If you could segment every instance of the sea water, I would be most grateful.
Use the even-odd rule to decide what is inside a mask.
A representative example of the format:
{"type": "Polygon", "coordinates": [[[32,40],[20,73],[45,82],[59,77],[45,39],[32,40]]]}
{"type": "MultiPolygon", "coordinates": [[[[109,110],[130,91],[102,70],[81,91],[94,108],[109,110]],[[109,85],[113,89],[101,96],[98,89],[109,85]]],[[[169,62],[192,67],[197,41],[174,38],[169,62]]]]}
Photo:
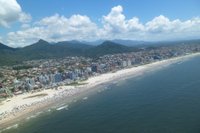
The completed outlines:
{"type": "Polygon", "coordinates": [[[49,110],[39,117],[22,122],[16,127],[3,131],[6,133],[199,133],[200,131],[200,56],[198,56],[182,62],[178,62],[158,70],[155,68],[151,71],[137,77],[127,79],[112,83],[105,86],[101,86],[97,92],[86,96],[70,105],[63,105],[59,108],[49,110]]]}

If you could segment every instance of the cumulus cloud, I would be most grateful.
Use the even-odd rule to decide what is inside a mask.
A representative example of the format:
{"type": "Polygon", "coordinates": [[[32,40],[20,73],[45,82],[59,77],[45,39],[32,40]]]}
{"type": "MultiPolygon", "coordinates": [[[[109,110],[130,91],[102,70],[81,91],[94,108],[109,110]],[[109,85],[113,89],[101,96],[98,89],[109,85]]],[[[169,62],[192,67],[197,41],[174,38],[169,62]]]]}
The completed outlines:
{"type": "Polygon", "coordinates": [[[25,22],[29,22],[31,20],[31,16],[30,15],[23,12],[20,6],[17,2],[16,0],[0,0],[0,27],[2,26],[4,27],[8,27],[11,25],[9,24],[16,21],[25,22]]]}
{"type": "MultiPolygon", "coordinates": [[[[196,38],[200,36],[200,17],[195,17],[188,20],[182,21],[179,19],[171,20],[167,17],[163,15],[157,16],[151,20],[145,23],[141,23],[138,17],[133,17],[130,19],[126,19],[126,17],[123,13],[123,7],[119,5],[112,8],[110,12],[106,15],[102,16],[101,21],[102,19],[102,26],[98,25],[94,22],[92,22],[90,18],[85,15],[75,14],[70,17],[66,17],[58,14],[52,16],[46,17],[38,21],[31,24],[24,24],[21,26],[21,30],[15,32],[11,32],[7,34],[6,40],[6,44],[14,47],[23,46],[36,42],[40,38],[50,41],[78,40],[86,40],[88,41],[100,39],[119,39],[142,40],[155,40],[157,41],[169,39],[179,39],[196,38]]],[[[25,23],[30,19],[25,15],[27,19],[23,19],[25,23]]]]}
{"type": "Polygon", "coordinates": [[[91,21],[89,17],[80,15],[79,14],[71,16],[70,18],[66,18],[65,16],[60,16],[59,14],[55,14],[55,15],[49,17],[43,18],[43,19],[39,21],[34,23],[32,26],[28,25],[23,25],[24,29],[20,31],[14,32],[10,32],[7,37],[10,45],[15,47],[18,46],[24,46],[28,44],[30,44],[36,41],[41,38],[46,40],[49,41],[59,41],[75,39],[80,40],[89,39],[89,40],[93,39],[98,35],[96,35],[98,28],[96,24],[91,21]]]}
{"type": "Polygon", "coordinates": [[[182,39],[193,38],[197,38],[200,34],[200,19],[199,17],[193,18],[189,20],[184,21],[178,20],[180,19],[171,20],[168,18],[162,15],[161,15],[157,17],[156,17],[152,20],[146,23],[145,26],[146,34],[147,32],[148,36],[151,36],[155,41],[158,36],[162,39],[182,39]]]}
{"type": "Polygon", "coordinates": [[[103,16],[104,29],[108,32],[114,34],[129,32],[135,32],[133,31],[143,30],[144,28],[144,26],[140,23],[138,18],[136,17],[131,18],[133,19],[127,20],[126,19],[126,18],[124,14],[123,13],[123,7],[119,5],[117,6],[112,8],[111,11],[107,16],[103,16]]]}
{"type": "Polygon", "coordinates": [[[122,14],[123,10],[122,6],[115,6],[117,7],[113,7],[111,11],[107,16],[103,16],[103,21],[105,30],[109,31],[107,32],[112,32],[117,34],[118,33],[124,32],[126,29],[125,16],[122,14]]]}
{"type": "Polygon", "coordinates": [[[19,14],[19,21],[23,23],[27,23],[31,22],[32,18],[30,14],[22,12],[19,14]]]}

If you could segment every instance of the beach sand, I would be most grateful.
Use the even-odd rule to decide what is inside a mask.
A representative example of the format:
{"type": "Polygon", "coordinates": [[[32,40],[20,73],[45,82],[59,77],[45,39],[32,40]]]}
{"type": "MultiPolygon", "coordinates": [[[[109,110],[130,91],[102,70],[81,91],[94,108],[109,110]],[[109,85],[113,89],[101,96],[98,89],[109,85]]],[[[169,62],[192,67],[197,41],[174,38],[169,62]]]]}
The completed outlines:
{"type": "Polygon", "coordinates": [[[197,54],[192,54],[174,58],[143,65],[136,67],[129,68],[120,70],[113,73],[112,72],[92,77],[91,77],[86,81],[83,82],[88,84],[86,84],[79,86],[60,86],[56,89],[54,88],[34,93],[28,93],[16,96],[13,97],[4,101],[0,104],[0,130],[1,130],[11,125],[15,124],[15,122],[24,119],[30,115],[30,114],[35,113],[41,109],[42,108],[47,108],[52,106],[57,101],[62,101],[63,98],[72,101],[73,97],[76,97],[87,91],[89,91],[95,88],[99,85],[110,82],[111,81],[116,81],[120,79],[142,75],[146,72],[159,69],[167,66],[171,64],[183,61],[195,56],[200,55],[200,53],[195,53],[197,54]]]}

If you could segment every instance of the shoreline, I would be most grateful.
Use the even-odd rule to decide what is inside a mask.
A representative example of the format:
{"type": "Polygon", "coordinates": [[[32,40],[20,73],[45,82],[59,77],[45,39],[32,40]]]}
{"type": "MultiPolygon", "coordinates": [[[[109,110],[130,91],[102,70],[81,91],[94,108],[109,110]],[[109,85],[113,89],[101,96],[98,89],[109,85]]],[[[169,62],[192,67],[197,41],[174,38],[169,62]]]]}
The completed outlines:
{"type": "Polygon", "coordinates": [[[30,115],[37,112],[42,109],[46,108],[50,108],[51,106],[56,104],[58,102],[62,102],[63,98],[64,100],[70,102],[69,103],[73,101],[74,97],[78,97],[82,95],[83,93],[88,92],[94,90],[99,85],[105,84],[122,78],[125,79],[130,77],[134,77],[145,74],[145,72],[147,72],[152,71],[152,67],[155,70],[165,67],[174,63],[188,59],[200,55],[200,53],[192,53],[194,54],[190,54],[173,58],[155,62],[148,64],[138,66],[119,70],[113,73],[111,72],[92,77],[91,77],[86,81],[83,82],[88,84],[86,84],[79,86],[59,86],[58,89],[54,88],[31,94],[32,93],[28,93],[13,97],[8,100],[4,101],[0,104],[0,133],[2,129],[6,128],[11,125],[13,125],[21,120],[26,118],[30,115]]]}

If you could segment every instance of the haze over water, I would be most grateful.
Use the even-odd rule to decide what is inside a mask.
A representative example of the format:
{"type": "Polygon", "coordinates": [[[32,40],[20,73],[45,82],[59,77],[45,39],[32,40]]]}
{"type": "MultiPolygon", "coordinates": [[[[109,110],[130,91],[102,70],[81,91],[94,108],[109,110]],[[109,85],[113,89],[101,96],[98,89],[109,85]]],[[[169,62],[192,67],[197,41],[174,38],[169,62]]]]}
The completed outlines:
{"type": "MultiPolygon", "coordinates": [[[[150,72],[148,72],[141,76],[120,81],[114,84],[107,85],[106,90],[99,93],[88,95],[88,99],[82,100],[69,105],[69,108],[44,114],[39,117],[30,120],[22,123],[18,128],[12,130],[7,130],[6,133],[61,133],[200,133],[200,73],[199,69],[200,63],[200,56],[198,56],[183,62],[176,63],[161,69],[150,72]]],[[[105,89],[105,86],[101,87],[105,89]]]]}

